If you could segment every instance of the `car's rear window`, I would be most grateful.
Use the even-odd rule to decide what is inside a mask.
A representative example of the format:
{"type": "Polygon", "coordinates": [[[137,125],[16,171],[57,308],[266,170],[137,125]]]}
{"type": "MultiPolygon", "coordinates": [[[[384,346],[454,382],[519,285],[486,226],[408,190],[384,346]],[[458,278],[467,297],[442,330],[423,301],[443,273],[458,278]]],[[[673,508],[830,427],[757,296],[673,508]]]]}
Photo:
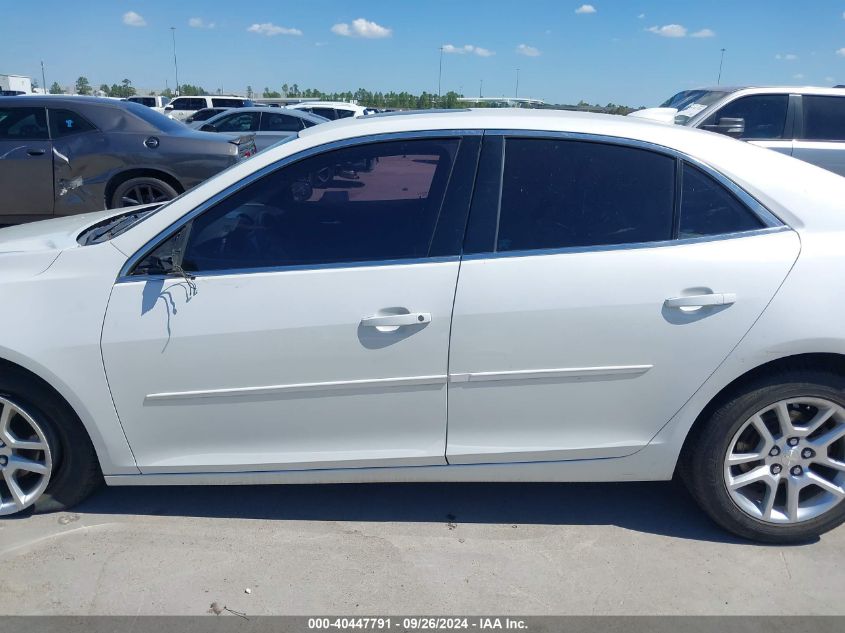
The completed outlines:
{"type": "Polygon", "coordinates": [[[126,110],[162,132],[178,132],[185,129],[184,125],[146,106],[141,105],[137,103],[127,101],[121,104],[126,110]]]}

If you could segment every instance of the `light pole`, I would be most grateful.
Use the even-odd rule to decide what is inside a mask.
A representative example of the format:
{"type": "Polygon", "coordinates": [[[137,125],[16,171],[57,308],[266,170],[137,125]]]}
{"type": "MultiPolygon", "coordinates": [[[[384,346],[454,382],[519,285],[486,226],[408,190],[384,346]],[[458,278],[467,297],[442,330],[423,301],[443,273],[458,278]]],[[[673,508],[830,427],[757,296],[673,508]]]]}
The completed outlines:
{"type": "Polygon", "coordinates": [[[515,94],[515,98],[518,98],[519,82],[519,74],[520,70],[518,67],[516,70],[516,81],[515,94]]]}
{"type": "Polygon", "coordinates": [[[721,84],[720,83],[723,65],[724,58],[726,50],[727,49],[723,48],[721,50],[721,55],[719,68],[719,72],[717,80],[717,85],[721,84]]]}
{"type": "Polygon", "coordinates": [[[176,47],[175,32],[176,28],[171,26],[170,29],[172,33],[174,64],[176,84],[175,96],[179,96],[180,92],[179,88],[180,86],[178,79],[178,66],[176,52],[176,47]]]}
{"type": "Polygon", "coordinates": [[[480,80],[479,99],[483,98],[483,79],[480,80]]]}
{"type": "Polygon", "coordinates": [[[444,49],[442,45],[439,49],[440,53],[439,60],[438,88],[438,106],[441,98],[442,67],[444,49]]]}
{"type": "Polygon", "coordinates": [[[48,92],[48,88],[46,84],[46,82],[44,64],[43,60],[41,60],[42,85],[42,88],[45,94],[49,93],[48,92]]]}

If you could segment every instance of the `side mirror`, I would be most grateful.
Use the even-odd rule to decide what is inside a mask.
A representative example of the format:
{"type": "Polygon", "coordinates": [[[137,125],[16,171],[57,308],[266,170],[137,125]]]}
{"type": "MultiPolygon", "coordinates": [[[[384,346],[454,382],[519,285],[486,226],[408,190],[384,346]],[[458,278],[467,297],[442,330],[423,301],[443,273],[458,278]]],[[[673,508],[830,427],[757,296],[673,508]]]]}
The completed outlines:
{"type": "Polygon", "coordinates": [[[745,122],[744,118],[721,118],[716,125],[706,125],[702,126],[702,129],[726,135],[735,138],[740,138],[744,135],[745,129],[745,122]]]}
{"type": "Polygon", "coordinates": [[[206,123],[201,126],[200,130],[202,131],[211,132],[217,132],[217,129],[214,124],[208,123],[206,123]]]}
{"type": "Polygon", "coordinates": [[[164,107],[164,110],[168,112],[172,111],[174,109],[172,105],[168,105],[164,107]]]}

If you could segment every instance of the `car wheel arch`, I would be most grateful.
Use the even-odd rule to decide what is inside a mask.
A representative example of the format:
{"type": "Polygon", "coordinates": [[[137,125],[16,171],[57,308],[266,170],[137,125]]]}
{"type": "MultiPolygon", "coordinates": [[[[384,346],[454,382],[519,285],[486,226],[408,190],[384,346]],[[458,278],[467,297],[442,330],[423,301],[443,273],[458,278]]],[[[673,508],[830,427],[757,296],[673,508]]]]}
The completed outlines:
{"type": "Polygon", "coordinates": [[[698,434],[706,425],[713,413],[730,400],[743,392],[756,383],[770,376],[800,370],[825,371],[845,377],[845,354],[830,352],[810,352],[783,356],[758,365],[737,376],[716,392],[698,413],[687,430],[677,460],[676,469],[687,461],[686,456],[695,446],[698,434]]]}

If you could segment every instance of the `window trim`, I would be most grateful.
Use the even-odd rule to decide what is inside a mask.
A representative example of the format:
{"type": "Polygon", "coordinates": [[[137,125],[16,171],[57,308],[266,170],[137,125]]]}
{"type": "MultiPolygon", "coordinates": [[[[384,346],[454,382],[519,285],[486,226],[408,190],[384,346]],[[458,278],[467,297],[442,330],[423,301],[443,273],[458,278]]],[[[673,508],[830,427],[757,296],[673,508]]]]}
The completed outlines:
{"type": "MultiPolygon", "coordinates": [[[[529,256],[536,253],[587,252],[641,248],[720,240],[790,229],[766,207],[754,197],[726,176],[703,161],[678,150],[650,142],[620,137],[573,132],[555,132],[531,130],[485,130],[485,144],[498,137],[506,144],[507,138],[522,138],[592,142],[652,151],[676,160],[676,186],[678,173],[684,161],[699,169],[722,186],[762,222],[763,228],[743,232],[690,238],[678,238],[676,234],[669,240],[639,243],[569,247],[497,252],[495,241],[487,245],[482,252],[477,245],[471,254],[475,260],[480,256],[506,256],[510,255],[529,256]]],[[[503,150],[499,169],[503,171],[506,152],[503,150]]],[[[473,226],[471,219],[465,239],[465,246],[470,238],[469,231],[473,226]]],[[[488,219],[475,223],[476,230],[488,219]]],[[[500,192],[503,179],[499,174],[499,185],[500,192]]],[[[464,259],[471,255],[464,250],[464,259]]],[[[496,235],[498,232],[498,209],[497,216],[496,235]]],[[[497,203],[501,204],[501,192],[497,203]]]]}
{"type": "MultiPolygon", "coordinates": [[[[143,259],[199,215],[258,180],[294,163],[320,154],[361,145],[383,142],[420,140],[443,138],[449,139],[483,135],[484,131],[480,129],[463,130],[437,130],[379,134],[350,138],[314,146],[287,156],[250,174],[216,194],[185,214],[136,250],[121,268],[115,283],[124,283],[142,281],[153,278],[173,278],[163,275],[133,275],[132,271],[143,259]]],[[[202,271],[194,274],[198,277],[307,270],[334,268],[353,268],[456,261],[460,259],[459,255],[386,260],[365,260],[354,262],[338,262],[323,264],[288,265],[265,268],[236,269],[215,271],[202,271]]]]}

